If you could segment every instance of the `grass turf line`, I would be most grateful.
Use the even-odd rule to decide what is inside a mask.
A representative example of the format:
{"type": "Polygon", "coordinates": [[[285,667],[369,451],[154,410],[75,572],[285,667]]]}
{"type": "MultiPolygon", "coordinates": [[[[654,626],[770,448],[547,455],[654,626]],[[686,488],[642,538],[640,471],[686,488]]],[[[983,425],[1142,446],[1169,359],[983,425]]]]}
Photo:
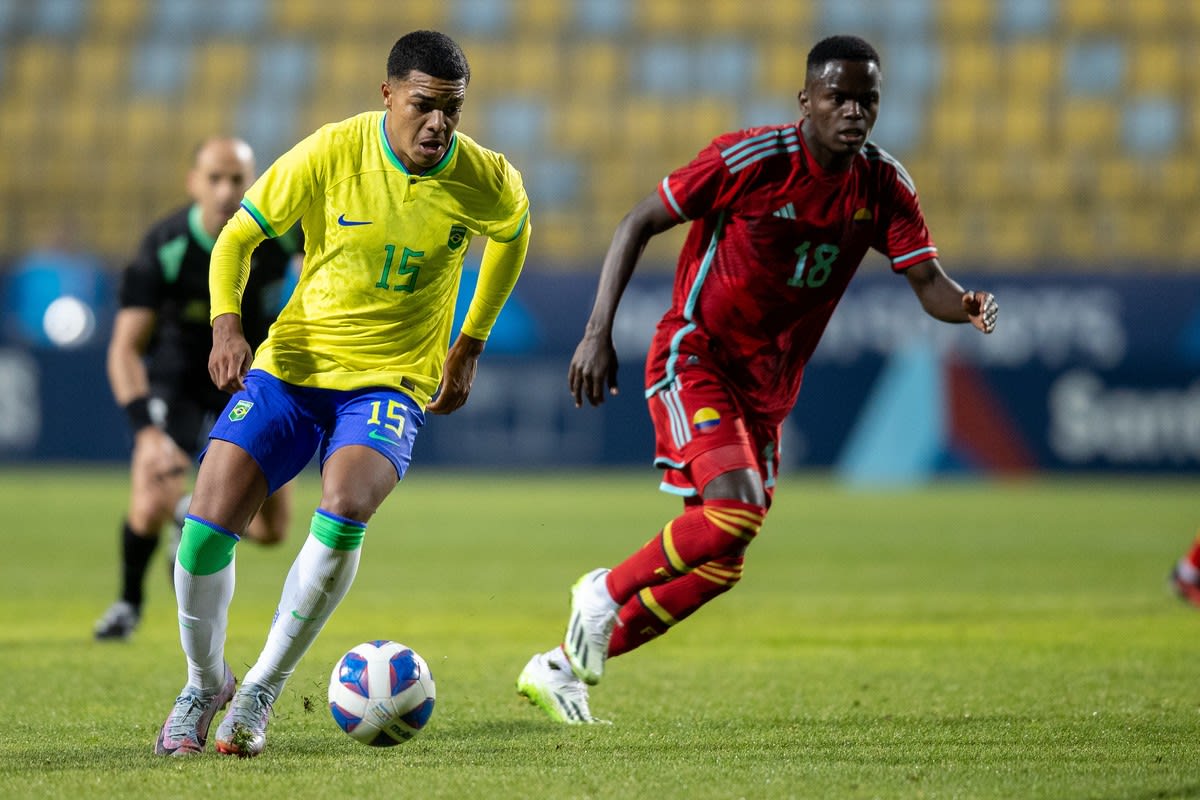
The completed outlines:
{"type": "MultiPolygon", "coordinates": [[[[117,589],[116,548],[126,492],[124,468],[0,471],[0,508],[5,508],[5,558],[0,561],[0,670],[0,797],[104,796],[338,797],[400,791],[423,797],[917,797],[940,798],[1191,797],[1200,795],[1195,745],[1200,731],[1194,638],[1200,616],[1168,595],[1164,577],[1196,527],[1195,480],[1034,481],[939,484],[912,492],[860,493],[815,475],[786,475],[739,587],[662,640],[614,661],[592,698],[593,712],[617,724],[602,728],[559,728],[514,694],[513,680],[529,655],[561,637],[569,585],[580,573],[629,553],[676,512],[676,502],[656,492],[654,472],[507,476],[414,470],[371,522],[356,584],[279,699],[262,758],[161,759],[150,753],[157,730],[185,676],[173,605],[159,561],[150,569],[146,616],[129,644],[94,644],[90,629],[117,589]],[[376,751],[337,732],[324,705],[329,669],[345,649],[373,637],[400,639],[426,656],[438,684],[438,704],[428,729],[404,746],[376,751]]],[[[319,494],[314,477],[302,478],[291,538],[277,549],[240,545],[227,653],[239,677],[258,653],[284,576],[319,494]]]]}

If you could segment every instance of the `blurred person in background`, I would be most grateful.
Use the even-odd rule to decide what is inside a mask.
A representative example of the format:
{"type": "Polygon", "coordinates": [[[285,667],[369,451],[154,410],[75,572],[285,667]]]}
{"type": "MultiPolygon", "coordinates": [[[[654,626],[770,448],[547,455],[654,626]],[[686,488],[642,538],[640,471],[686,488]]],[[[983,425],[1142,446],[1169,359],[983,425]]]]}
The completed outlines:
{"type": "Polygon", "coordinates": [[[639,550],[612,568],[589,571],[572,586],[570,617],[562,644],[532,657],[517,679],[517,690],[560,723],[593,723],[587,689],[603,677],[606,659],[624,654],[658,637],[740,581],[746,549],[756,538],[771,503],[779,464],[781,425],[796,403],[804,369],[849,282],[870,248],[887,255],[894,273],[905,277],[928,315],[947,323],[968,323],[986,334],[994,329],[998,307],[990,292],[962,290],[941,268],[910,177],[895,159],[868,140],[879,110],[881,90],[880,59],[874,47],[856,36],[834,36],[818,42],[808,55],[804,87],[799,94],[801,121],[720,135],[690,163],[673,171],[619,223],[602,267],[595,303],[567,372],[575,405],[598,405],[617,390],[617,358],[611,335],[619,301],[649,238],[686,222],[691,227],[678,261],[671,308],[660,321],[646,362],[646,396],[656,435],[656,465],[663,470],[662,489],[682,497],[685,509],[639,550]]]}
{"type": "MultiPolygon", "coordinates": [[[[121,277],[119,304],[107,353],[107,372],[115,401],[126,411],[133,440],[128,511],[121,530],[121,581],[119,597],[94,626],[97,640],[125,640],[135,631],[143,612],[145,574],[164,527],[174,519],[176,537],[187,505],[186,484],[191,464],[206,444],[208,431],[230,396],[213,385],[207,369],[213,334],[209,325],[209,262],[214,243],[256,175],[252,147],[237,137],[220,136],[206,139],[195,150],[185,185],[193,202],[153,223],[121,277]]],[[[253,267],[244,298],[244,331],[252,346],[260,344],[280,309],[290,268],[302,245],[298,231],[264,243],[252,255],[253,267]]],[[[265,501],[246,535],[266,545],[284,540],[290,519],[290,486],[283,486],[265,501]]],[[[168,558],[168,569],[173,572],[173,551],[168,558]]]]}
{"type": "Polygon", "coordinates": [[[1200,534],[1198,534],[1187,551],[1176,563],[1170,575],[1170,582],[1176,593],[1182,600],[1196,607],[1200,607],[1200,534]]]}

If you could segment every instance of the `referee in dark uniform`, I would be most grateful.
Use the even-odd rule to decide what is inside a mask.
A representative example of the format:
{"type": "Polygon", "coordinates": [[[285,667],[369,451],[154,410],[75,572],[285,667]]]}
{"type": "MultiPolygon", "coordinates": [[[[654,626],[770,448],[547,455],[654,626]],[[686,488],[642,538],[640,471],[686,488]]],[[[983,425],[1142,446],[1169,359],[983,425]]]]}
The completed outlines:
{"type": "MultiPolygon", "coordinates": [[[[193,202],[154,223],[145,235],[135,257],[122,273],[120,302],[107,355],[107,370],[115,401],[126,411],[133,439],[130,500],[121,535],[121,576],[119,597],[94,626],[97,640],[127,640],[142,617],[144,576],[164,526],[182,517],[187,505],[186,486],[191,464],[206,444],[211,425],[229,397],[213,385],[207,370],[212,341],[209,314],[208,269],[213,244],[255,177],[254,155],[248,143],[233,137],[213,137],[198,145],[186,185],[193,202]]],[[[286,298],[289,272],[303,245],[298,230],[264,242],[255,250],[242,306],[244,331],[250,344],[257,348],[286,298]]],[[[290,484],[268,498],[246,535],[262,543],[278,543],[285,537],[290,518],[290,484]]]]}

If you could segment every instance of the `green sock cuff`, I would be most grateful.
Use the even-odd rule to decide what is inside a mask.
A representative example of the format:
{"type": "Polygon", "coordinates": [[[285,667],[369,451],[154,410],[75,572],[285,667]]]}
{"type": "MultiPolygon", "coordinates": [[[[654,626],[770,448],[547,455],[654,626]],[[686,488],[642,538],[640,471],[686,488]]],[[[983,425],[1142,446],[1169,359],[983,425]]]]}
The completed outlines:
{"type": "Polygon", "coordinates": [[[240,540],[237,535],[214,524],[189,515],[185,519],[180,542],[176,557],[179,564],[188,572],[194,575],[211,575],[227,567],[233,561],[235,544],[240,540]]]}
{"type": "Polygon", "coordinates": [[[346,518],[334,515],[319,508],[314,514],[310,528],[310,533],[319,541],[334,550],[351,551],[361,547],[365,535],[366,525],[346,518]]]}

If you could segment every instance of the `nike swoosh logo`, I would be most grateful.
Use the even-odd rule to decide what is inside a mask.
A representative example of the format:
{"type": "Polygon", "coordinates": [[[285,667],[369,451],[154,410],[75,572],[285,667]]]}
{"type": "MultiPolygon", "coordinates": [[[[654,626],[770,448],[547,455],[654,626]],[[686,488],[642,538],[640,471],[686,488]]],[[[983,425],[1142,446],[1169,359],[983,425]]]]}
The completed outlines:
{"type": "Polygon", "coordinates": [[[312,621],[316,619],[315,617],[307,617],[299,614],[296,610],[292,610],[291,614],[293,618],[302,621],[312,621]]]}
{"type": "Polygon", "coordinates": [[[399,446],[399,443],[385,435],[383,435],[372,429],[368,434],[370,438],[383,441],[394,446],[399,446]]]}
{"type": "Polygon", "coordinates": [[[372,224],[372,221],[366,221],[348,220],[343,213],[337,220],[339,225],[345,227],[359,226],[372,224]]]}

